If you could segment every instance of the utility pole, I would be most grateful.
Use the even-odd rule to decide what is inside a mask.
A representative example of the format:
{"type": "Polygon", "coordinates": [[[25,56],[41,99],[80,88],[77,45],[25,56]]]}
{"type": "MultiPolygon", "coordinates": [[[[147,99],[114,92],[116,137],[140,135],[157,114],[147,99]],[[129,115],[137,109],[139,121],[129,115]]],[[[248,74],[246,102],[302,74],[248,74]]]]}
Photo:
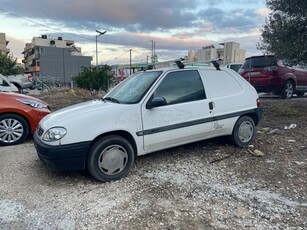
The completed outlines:
{"type": "Polygon", "coordinates": [[[152,52],[151,59],[151,63],[154,63],[154,42],[155,41],[151,40],[152,44],[152,52]]]}
{"type": "Polygon", "coordinates": [[[131,77],[132,64],[132,49],[130,49],[130,75],[131,77]]]}
{"type": "Polygon", "coordinates": [[[99,36],[103,35],[108,31],[101,32],[97,30],[96,31],[98,34],[94,37],[96,37],[96,67],[98,64],[98,45],[97,41],[99,36]]]}

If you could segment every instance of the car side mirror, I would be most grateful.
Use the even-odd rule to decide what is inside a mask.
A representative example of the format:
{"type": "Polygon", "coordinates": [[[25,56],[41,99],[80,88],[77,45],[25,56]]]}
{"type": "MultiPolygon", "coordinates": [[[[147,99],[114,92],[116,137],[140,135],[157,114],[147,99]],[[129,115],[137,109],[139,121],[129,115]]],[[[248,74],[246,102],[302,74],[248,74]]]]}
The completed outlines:
{"type": "Polygon", "coordinates": [[[150,99],[146,105],[146,109],[152,109],[152,108],[166,105],[167,103],[164,97],[154,97],[151,101],[150,99]]]}

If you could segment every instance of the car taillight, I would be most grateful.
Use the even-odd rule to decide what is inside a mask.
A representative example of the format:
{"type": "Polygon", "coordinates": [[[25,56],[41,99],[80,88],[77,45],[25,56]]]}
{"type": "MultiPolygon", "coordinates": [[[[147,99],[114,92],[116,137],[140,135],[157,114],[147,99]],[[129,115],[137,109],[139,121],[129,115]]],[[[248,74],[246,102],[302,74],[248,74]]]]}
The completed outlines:
{"type": "Polygon", "coordinates": [[[258,109],[261,105],[260,99],[258,97],[256,101],[257,107],[258,109]]]}
{"type": "Polygon", "coordinates": [[[32,81],[32,75],[28,75],[28,79],[31,83],[32,81]]]}

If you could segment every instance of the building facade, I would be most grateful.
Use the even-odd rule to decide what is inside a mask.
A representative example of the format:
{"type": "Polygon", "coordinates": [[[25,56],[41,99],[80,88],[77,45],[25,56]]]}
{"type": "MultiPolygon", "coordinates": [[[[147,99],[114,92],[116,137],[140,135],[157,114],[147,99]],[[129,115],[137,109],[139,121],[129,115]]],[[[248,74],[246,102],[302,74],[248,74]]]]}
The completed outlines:
{"type": "Polygon", "coordinates": [[[5,33],[0,33],[0,55],[8,55],[10,51],[11,50],[7,48],[7,46],[9,42],[9,41],[6,40],[6,37],[5,33]]]}
{"type": "Polygon", "coordinates": [[[187,58],[189,62],[204,62],[215,59],[220,59],[220,65],[224,66],[230,63],[240,63],[244,61],[245,59],[245,55],[246,51],[245,50],[240,48],[240,44],[235,42],[228,42],[224,43],[219,43],[219,47],[217,48],[213,45],[207,46],[197,51],[189,51],[188,54],[187,58]]]}
{"type": "Polygon", "coordinates": [[[81,71],[81,67],[91,67],[92,56],[82,56],[81,49],[82,48],[74,46],[74,41],[68,40],[63,40],[61,36],[56,39],[47,38],[46,34],[40,37],[34,37],[31,43],[27,43],[23,51],[24,57],[23,63],[25,64],[25,69],[27,73],[30,73],[34,76],[45,78],[52,78],[62,83],[67,84],[71,82],[73,77],[78,75],[81,71]]]}

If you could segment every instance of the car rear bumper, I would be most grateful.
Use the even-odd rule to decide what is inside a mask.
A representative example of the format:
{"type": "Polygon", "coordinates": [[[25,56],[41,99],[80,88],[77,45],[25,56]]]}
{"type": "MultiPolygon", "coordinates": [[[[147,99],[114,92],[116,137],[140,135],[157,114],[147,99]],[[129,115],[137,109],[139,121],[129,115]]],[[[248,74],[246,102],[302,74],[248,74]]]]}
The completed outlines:
{"type": "Polygon", "coordinates": [[[254,88],[255,88],[257,92],[277,92],[283,89],[284,86],[282,85],[269,84],[265,85],[258,85],[252,84],[254,88]]]}
{"type": "Polygon", "coordinates": [[[43,163],[49,168],[53,170],[60,171],[81,170],[85,169],[86,156],[89,149],[91,145],[91,142],[84,142],[66,145],[52,146],[47,145],[42,142],[38,137],[35,132],[34,136],[34,145],[36,149],[38,156],[43,163]]]}

